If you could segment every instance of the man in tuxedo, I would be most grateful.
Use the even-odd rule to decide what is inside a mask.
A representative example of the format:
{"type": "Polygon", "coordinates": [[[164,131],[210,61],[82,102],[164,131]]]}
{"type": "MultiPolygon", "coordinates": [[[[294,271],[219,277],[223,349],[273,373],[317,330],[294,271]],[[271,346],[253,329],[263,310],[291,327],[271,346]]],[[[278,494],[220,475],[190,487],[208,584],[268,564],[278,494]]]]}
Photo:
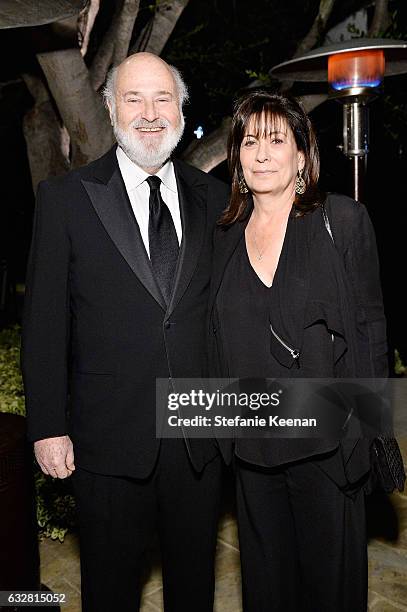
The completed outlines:
{"type": "Polygon", "coordinates": [[[139,53],[128,58],[109,74],[104,94],[118,145],[98,160],[67,175],[42,182],[39,186],[26,284],[22,360],[27,406],[28,434],[43,472],[62,479],[72,474],[78,512],[81,558],[83,612],[137,611],[140,600],[140,579],[145,551],[156,528],[161,546],[165,612],[209,612],[213,606],[214,577],[213,570],[220,485],[220,458],[214,440],[157,439],[155,428],[155,378],[199,377],[206,375],[207,361],[205,344],[207,303],[214,225],[227,201],[228,188],[214,178],[170,156],[183,133],[182,105],[188,94],[178,71],[153,54],[139,53]]]}

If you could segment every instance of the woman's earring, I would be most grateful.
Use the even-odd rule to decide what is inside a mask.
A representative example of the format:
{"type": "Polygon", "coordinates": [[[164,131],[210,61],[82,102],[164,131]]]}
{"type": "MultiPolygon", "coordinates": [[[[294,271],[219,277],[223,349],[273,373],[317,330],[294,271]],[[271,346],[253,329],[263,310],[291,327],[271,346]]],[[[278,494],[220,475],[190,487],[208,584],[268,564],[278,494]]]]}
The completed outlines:
{"type": "Polygon", "coordinates": [[[239,190],[241,194],[245,194],[249,191],[245,181],[243,177],[242,179],[239,180],[239,190]]]}
{"type": "Polygon", "coordinates": [[[302,176],[303,170],[303,169],[299,170],[298,169],[298,174],[296,178],[295,185],[295,192],[300,195],[304,194],[306,190],[306,185],[305,181],[302,176]]]}

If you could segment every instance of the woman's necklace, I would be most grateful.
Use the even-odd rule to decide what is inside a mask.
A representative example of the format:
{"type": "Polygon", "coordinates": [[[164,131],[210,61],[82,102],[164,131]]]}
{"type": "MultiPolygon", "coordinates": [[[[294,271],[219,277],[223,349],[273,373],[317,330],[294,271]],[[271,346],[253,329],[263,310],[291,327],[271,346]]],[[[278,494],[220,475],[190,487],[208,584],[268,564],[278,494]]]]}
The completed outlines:
{"type": "Polygon", "coordinates": [[[265,247],[261,250],[259,249],[258,244],[256,238],[256,232],[254,229],[253,235],[253,239],[255,248],[257,252],[257,259],[258,261],[262,260],[263,256],[269,245],[269,243],[267,243],[265,247]]]}
{"type": "Polygon", "coordinates": [[[253,219],[254,223],[252,222],[253,244],[257,253],[256,257],[258,261],[261,261],[266,252],[274,240],[275,239],[271,240],[271,235],[275,238],[276,232],[276,227],[270,235],[270,222],[264,223],[262,224],[266,229],[265,233],[263,233],[263,241],[262,239],[263,248],[259,248],[259,244],[257,240],[257,230],[253,227],[255,222],[257,226],[258,217],[254,209],[253,215],[253,219]]]}

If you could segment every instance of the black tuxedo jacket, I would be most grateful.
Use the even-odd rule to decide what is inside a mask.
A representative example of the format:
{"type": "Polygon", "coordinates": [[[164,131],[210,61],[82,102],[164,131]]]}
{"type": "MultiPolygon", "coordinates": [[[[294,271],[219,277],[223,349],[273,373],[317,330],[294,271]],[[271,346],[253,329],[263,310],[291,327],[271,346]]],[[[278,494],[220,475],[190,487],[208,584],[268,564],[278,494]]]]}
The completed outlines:
{"type": "MultiPolygon", "coordinates": [[[[73,440],[76,465],[98,473],[146,477],[153,469],[159,446],[155,428],[155,382],[157,377],[198,377],[207,375],[207,358],[205,328],[214,224],[228,201],[228,187],[208,174],[174,159],[183,230],[183,236],[172,297],[167,308],[153,276],[150,264],[119,169],[114,148],[100,159],[65,176],[44,181],[39,187],[27,275],[22,348],[22,366],[26,397],[28,436],[33,440],[69,434],[73,440]]],[[[218,452],[213,440],[187,440],[187,447],[194,467],[199,470],[218,452]]]]}

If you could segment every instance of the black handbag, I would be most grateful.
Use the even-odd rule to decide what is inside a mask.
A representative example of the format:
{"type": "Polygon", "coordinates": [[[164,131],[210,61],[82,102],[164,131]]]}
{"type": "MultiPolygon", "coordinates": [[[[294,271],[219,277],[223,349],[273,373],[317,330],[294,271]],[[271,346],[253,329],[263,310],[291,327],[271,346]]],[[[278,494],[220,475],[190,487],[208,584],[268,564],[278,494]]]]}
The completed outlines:
{"type": "Polygon", "coordinates": [[[373,488],[377,487],[383,490],[387,493],[391,493],[397,488],[401,493],[404,489],[406,477],[401,454],[396,438],[380,435],[373,440],[371,447],[372,471],[372,484],[373,488]]]}
{"type": "MultiPolygon", "coordinates": [[[[396,439],[390,435],[382,434],[373,439],[370,449],[371,453],[371,473],[370,484],[372,489],[379,488],[387,493],[391,493],[396,490],[403,492],[406,478],[402,457],[399,446],[396,439]]],[[[326,209],[324,202],[322,205],[322,212],[325,226],[334,244],[334,239],[326,209]]]]}

